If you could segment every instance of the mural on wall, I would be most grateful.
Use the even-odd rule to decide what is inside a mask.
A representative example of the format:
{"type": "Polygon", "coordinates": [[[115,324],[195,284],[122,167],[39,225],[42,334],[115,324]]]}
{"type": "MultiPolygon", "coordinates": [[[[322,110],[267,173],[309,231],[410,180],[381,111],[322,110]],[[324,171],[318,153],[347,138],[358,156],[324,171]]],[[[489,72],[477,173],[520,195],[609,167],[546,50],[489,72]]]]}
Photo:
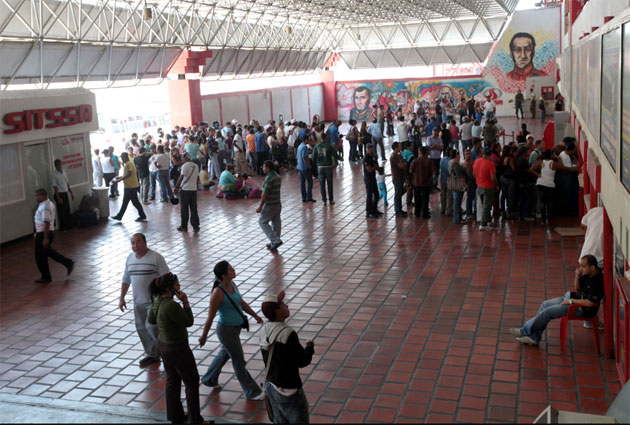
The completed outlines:
{"type": "Polygon", "coordinates": [[[483,73],[484,78],[494,80],[497,87],[505,93],[514,94],[519,90],[526,91],[526,78],[533,77],[555,76],[555,59],[559,54],[559,37],[557,24],[559,9],[549,9],[516,12],[508,28],[492,52],[483,73]]]}
{"type": "Polygon", "coordinates": [[[338,119],[345,121],[355,118],[358,122],[371,120],[373,105],[384,105],[386,109],[395,110],[401,106],[405,114],[413,113],[413,106],[416,100],[427,101],[433,104],[435,99],[443,97],[459,101],[463,96],[466,100],[473,96],[479,99],[483,96],[488,95],[500,96],[500,92],[494,92],[488,81],[478,78],[470,78],[466,79],[449,79],[445,80],[437,79],[366,82],[340,82],[336,84],[338,115],[338,119]]]}

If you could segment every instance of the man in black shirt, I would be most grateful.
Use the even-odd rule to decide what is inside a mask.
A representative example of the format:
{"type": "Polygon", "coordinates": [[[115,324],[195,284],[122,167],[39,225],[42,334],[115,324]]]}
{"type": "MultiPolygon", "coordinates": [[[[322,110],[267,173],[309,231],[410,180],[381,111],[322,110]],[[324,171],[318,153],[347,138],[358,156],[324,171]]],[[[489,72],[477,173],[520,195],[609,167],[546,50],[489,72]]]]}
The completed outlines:
{"type": "Polygon", "coordinates": [[[261,351],[266,368],[265,373],[265,392],[274,417],[274,423],[309,423],[309,405],[302,387],[299,369],[308,366],[311,362],[314,351],[314,342],[309,340],[303,348],[297,334],[291,327],[284,323],[290,315],[288,307],[284,301],[285,292],[281,291],[278,295],[269,295],[264,298],[261,310],[269,321],[262,326],[259,334],[261,351]]]}
{"type": "Polygon", "coordinates": [[[140,192],[142,200],[144,205],[150,204],[149,200],[150,184],[149,161],[150,155],[146,153],[145,147],[140,147],[137,156],[133,160],[135,166],[137,170],[137,176],[140,187],[140,192]]]}
{"type": "Polygon", "coordinates": [[[597,313],[600,302],[604,296],[603,275],[597,265],[597,259],[592,255],[585,255],[580,260],[580,265],[575,271],[574,287],[575,291],[565,293],[564,296],[544,301],[541,306],[537,315],[520,328],[510,328],[510,333],[515,336],[518,342],[530,345],[538,345],[543,332],[550,321],[568,315],[569,305],[579,305],[575,312],[576,317],[593,318],[597,313]]]}
{"type": "Polygon", "coordinates": [[[373,145],[366,145],[366,153],[363,161],[364,167],[364,180],[366,188],[366,218],[373,218],[383,214],[377,210],[377,206],[379,198],[377,182],[376,181],[376,169],[378,166],[377,162],[373,154],[373,145]]]}

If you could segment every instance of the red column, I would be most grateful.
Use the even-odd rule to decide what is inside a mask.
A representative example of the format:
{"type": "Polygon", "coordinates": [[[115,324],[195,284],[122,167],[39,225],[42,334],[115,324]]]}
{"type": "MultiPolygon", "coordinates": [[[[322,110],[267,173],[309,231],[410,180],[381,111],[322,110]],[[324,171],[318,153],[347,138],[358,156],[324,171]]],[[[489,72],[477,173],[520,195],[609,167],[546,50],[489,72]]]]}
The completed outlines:
{"type": "Polygon", "coordinates": [[[603,240],[604,260],[603,274],[605,295],[604,312],[604,340],[603,349],[604,355],[608,358],[612,358],[613,336],[613,258],[613,232],[612,225],[604,206],[603,240]]]}
{"type": "Polygon", "coordinates": [[[320,73],[320,74],[323,85],[323,97],[324,115],[323,119],[326,121],[337,120],[337,110],[336,93],[334,77],[334,71],[327,70],[320,73]]]}
{"type": "Polygon", "coordinates": [[[169,80],[168,84],[170,115],[171,125],[187,126],[196,125],[203,119],[200,90],[200,80],[169,80]]]}

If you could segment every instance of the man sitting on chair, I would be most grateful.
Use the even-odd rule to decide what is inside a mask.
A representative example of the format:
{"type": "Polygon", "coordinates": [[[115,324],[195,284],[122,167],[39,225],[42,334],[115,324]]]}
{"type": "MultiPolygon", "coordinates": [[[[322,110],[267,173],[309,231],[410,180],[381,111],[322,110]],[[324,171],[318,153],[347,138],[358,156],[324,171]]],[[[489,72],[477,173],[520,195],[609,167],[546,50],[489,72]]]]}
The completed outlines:
{"type": "Polygon", "coordinates": [[[602,273],[597,264],[597,259],[592,255],[584,255],[579,262],[579,266],[575,271],[574,287],[575,291],[566,292],[563,297],[554,298],[543,302],[536,316],[528,321],[520,328],[510,328],[510,333],[515,336],[518,342],[530,345],[538,345],[549,321],[568,315],[569,305],[574,304],[580,306],[575,311],[575,317],[593,318],[597,313],[600,302],[604,296],[603,279],[602,273]]]}

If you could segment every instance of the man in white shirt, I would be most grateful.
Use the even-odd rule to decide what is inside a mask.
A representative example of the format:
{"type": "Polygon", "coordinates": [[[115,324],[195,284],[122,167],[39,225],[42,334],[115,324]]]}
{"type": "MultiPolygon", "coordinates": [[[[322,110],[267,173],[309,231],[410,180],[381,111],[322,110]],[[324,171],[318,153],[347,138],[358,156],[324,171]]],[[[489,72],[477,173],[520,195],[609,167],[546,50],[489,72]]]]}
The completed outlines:
{"type": "Polygon", "coordinates": [[[488,97],[486,102],[484,104],[484,111],[486,119],[487,120],[493,118],[495,113],[496,104],[492,101],[490,97],[488,97]]]}
{"type": "Polygon", "coordinates": [[[142,344],[145,351],[145,356],[138,365],[143,368],[160,361],[157,350],[158,327],[148,323],[147,319],[152,303],[149,286],[154,279],[170,271],[162,255],[152,250],[148,249],[145,234],[137,233],[131,236],[132,253],[128,255],[122,280],[121,293],[119,301],[119,309],[124,312],[126,308],[125,296],[131,284],[132,288],[135,322],[135,326],[142,344]]]}
{"type": "MultiPolygon", "coordinates": [[[[150,158],[150,164],[152,159],[155,166],[158,170],[157,177],[160,184],[161,202],[167,202],[174,198],[171,186],[169,180],[169,171],[170,159],[168,155],[164,153],[164,147],[161,145],[157,147],[157,155],[150,158]]],[[[154,197],[152,193],[152,198],[154,197]]]]}
{"type": "Polygon", "coordinates": [[[70,226],[69,220],[71,212],[70,207],[70,202],[68,193],[74,201],[74,195],[69,184],[69,180],[66,173],[62,168],[62,163],[60,159],[55,159],[54,163],[55,169],[52,174],[52,179],[55,201],[59,207],[60,231],[66,231],[70,226]]]}
{"type": "Polygon", "coordinates": [[[472,134],[472,129],[473,123],[470,118],[466,116],[463,119],[463,123],[460,127],[460,136],[462,143],[464,149],[472,149],[473,145],[472,140],[473,139],[472,134]]]}
{"type": "Polygon", "coordinates": [[[157,153],[157,149],[155,144],[150,145],[149,162],[150,191],[150,195],[149,200],[155,200],[157,181],[159,168],[156,165],[157,153]]]}
{"type": "Polygon", "coordinates": [[[54,228],[56,212],[54,203],[49,200],[45,189],[38,189],[34,195],[35,199],[39,204],[34,217],[35,231],[35,258],[37,266],[41,274],[41,278],[35,281],[37,283],[48,283],[52,281],[48,263],[48,257],[65,266],[67,270],[67,275],[71,275],[75,262],[69,259],[52,249],[52,243],[54,239],[54,228]]]}
{"type": "Polygon", "coordinates": [[[103,183],[103,168],[101,163],[100,154],[100,149],[94,149],[94,155],[92,156],[93,176],[93,183],[95,187],[102,187],[103,183]]]}
{"type": "Polygon", "coordinates": [[[199,179],[199,169],[196,164],[190,161],[190,155],[186,152],[182,158],[184,163],[181,169],[181,174],[178,179],[175,189],[180,191],[181,217],[181,225],[176,229],[180,231],[187,231],[187,227],[190,213],[190,221],[193,227],[194,232],[198,232],[200,224],[197,207],[197,191],[199,179]]]}

